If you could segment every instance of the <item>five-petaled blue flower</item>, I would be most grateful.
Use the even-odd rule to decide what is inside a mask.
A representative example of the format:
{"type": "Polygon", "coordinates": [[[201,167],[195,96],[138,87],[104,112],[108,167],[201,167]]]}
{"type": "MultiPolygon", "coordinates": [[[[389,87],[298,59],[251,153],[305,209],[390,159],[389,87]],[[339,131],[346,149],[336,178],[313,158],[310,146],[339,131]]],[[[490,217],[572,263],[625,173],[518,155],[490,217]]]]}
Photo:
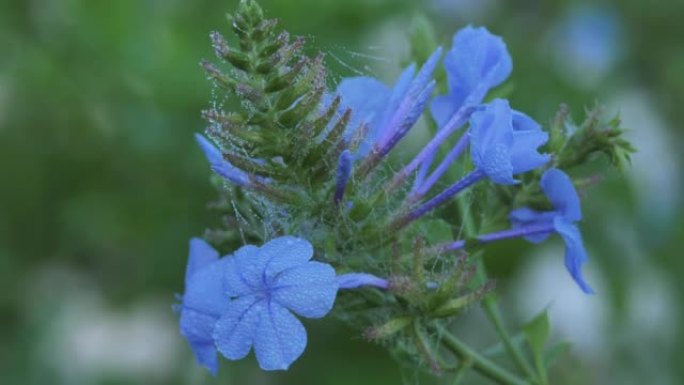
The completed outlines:
{"type": "Polygon", "coordinates": [[[551,157],[547,154],[540,154],[537,149],[548,140],[548,136],[534,120],[522,113],[511,109],[507,101],[502,99],[497,99],[472,114],[470,121],[470,136],[472,161],[476,168],[494,182],[508,185],[518,183],[512,176],[532,170],[548,162],[551,157]]]}
{"type": "Polygon", "coordinates": [[[306,240],[289,236],[274,239],[259,247],[248,245],[238,249],[234,254],[219,259],[217,252],[199,238],[192,241],[186,276],[186,291],[184,295],[181,313],[181,332],[188,340],[199,362],[215,374],[217,368],[216,349],[228,359],[236,360],[245,357],[253,346],[259,366],[265,370],[285,370],[303,353],[307,340],[305,328],[291,312],[307,318],[319,318],[325,316],[332,308],[338,288],[338,284],[334,269],[328,264],[310,261],[314,249],[306,240]]]}
{"type": "Polygon", "coordinates": [[[569,177],[563,171],[553,168],[546,171],[541,179],[541,188],[554,207],[553,211],[540,212],[526,207],[518,209],[512,211],[509,217],[515,229],[522,229],[536,227],[548,227],[549,231],[526,236],[527,240],[534,243],[542,242],[554,231],[564,239],[566,245],[565,256],[565,264],[568,271],[576,282],[585,293],[592,294],[593,290],[585,281],[583,277],[581,267],[588,259],[586,251],[583,245],[581,234],[575,222],[579,221],[582,217],[579,197],[569,177]]]}

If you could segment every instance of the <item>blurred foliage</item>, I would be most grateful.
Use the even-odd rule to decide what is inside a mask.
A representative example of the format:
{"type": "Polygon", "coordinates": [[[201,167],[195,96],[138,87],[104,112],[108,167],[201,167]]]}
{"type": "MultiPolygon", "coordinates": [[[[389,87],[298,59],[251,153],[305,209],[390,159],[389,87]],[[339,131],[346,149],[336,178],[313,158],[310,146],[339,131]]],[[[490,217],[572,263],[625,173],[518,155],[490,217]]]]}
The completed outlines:
{"type": "MultiPolygon", "coordinates": [[[[181,289],[188,239],[217,220],[204,206],[215,196],[207,179],[209,171],[191,136],[205,128],[199,112],[209,105],[211,90],[197,62],[212,55],[207,33],[225,25],[224,13],[234,8],[236,1],[126,0],[103,2],[80,0],[4,0],[0,5],[0,282],[0,384],[38,384],[59,382],[41,352],[51,321],[73,294],[76,300],[94,284],[111,307],[124,311],[148,297],[168,305],[181,289]],[[51,281],[46,290],[36,288],[46,271],[65,269],[90,283],[82,286],[66,280],[51,281]]],[[[679,0],[600,2],[614,10],[622,23],[623,52],[609,73],[590,87],[581,87],[559,74],[552,53],[551,32],[576,1],[518,0],[514,1],[304,0],[263,0],[261,5],[291,31],[309,39],[308,49],[327,52],[329,63],[345,77],[389,61],[373,59],[364,64],[364,57],[386,57],[406,43],[407,27],[415,13],[424,12],[437,28],[439,40],[446,45],[453,31],[468,23],[483,24],[505,38],[515,62],[512,104],[540,121],[550,123],[559,104],[569,103],[572,115],[580,119],[584,107],[609,98],[623,88],[642,91],[670,130],[667,134],[675,147],[683,138],[680,129],[684,124],[684,44],[683,2],[679,0]],[[378,41],[396,46],[375,50],[378,41]]],[[[605,292],[614,308],[610,322],[619,330],[626,320],[627,290],[642,279],[643,269],[657,269],[673,288],[675,300],[684,292],[684,260],[680,256],[684,234],[682,206],[669,207],[670,219],[659,226],[636,211],[637,197],[627,184],[608,174],[606,183],[590,190],[584,227],[593,262],[607,272],[605,292]],[[631,224],[631,233],[616,237],[606,219],[616,215],[631,224]],[[629,245],[637,245],[646,256],[637,262],[624,256],[629,245]]],[[[203,383],[291,383],[346,384],[362,378],[364,383],[397,384],[402,375],[380,348],[364,343],[332,321],[312,322],[310,344],[302,360],[287,374],[259,374],[253,362],[223,363],[219,380],[208,380],[195,371],[188,349],[178,337],[183,363],[163,377],[103,375],[102,384],[203,383]]],[[[614,334],[606,359],[597,363],[576,361],[598,383],[662,383],[660,374],[677,371],[675,358],[684,354],[684,343],[665,353],[658,340],[631,345],[632,338],[614,334]]],[[[500,245],[499,252],[516,255],[488,260],[494,276],[504,278],[515,274],[528,247],[523,242],[500,245]]],[[[578,371],[570,364],[557,372],[577,376],[578,371]]],[[[416,376],[408,372],[403,378],[413,384],[416,376]]],[[[651,127],[629,127],[647,132],[651,127]]],[[[171,310],[163,315],[173,321],[171,310]]]]}

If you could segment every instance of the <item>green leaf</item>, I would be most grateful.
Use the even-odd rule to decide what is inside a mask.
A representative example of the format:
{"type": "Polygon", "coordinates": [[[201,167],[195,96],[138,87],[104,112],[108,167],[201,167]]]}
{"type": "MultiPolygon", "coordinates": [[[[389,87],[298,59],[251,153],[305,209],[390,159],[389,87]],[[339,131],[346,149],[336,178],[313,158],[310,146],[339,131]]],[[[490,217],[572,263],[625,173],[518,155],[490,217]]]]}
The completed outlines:
{"type": "MultiPolygon", "coordinates": [[[[507,354],[506,348],[503,341],[500,341],[495,344],[487,348],[482,351],[482,355],[492,358],[496,358],[507,354]]],[[[526,338],[522,331],[513,335],[510,339],[512,344],[518,348],[522,348],[526,338]]]]}
{"type": "Polygon", "coordinates": [[[532,352],[536,369],[543,384],[549,383],[546,381],[547,377],[546,368],[544,358],[544,347],[550,335],[550,324],[547,311],[545,310],[537,316],[523,327],[523,331],[526,337],[532,352]]]}
{"type": "Polygon", "coordinates": [[[545,310],[524,326],[523,329],[532,350],[533,354],[541,356],[543,353],[545,344],[550,334],[550,324],[548,318],[548,312],[545,310]]]}
{"type": "Polygon", "coordinates": [[[434,28],[430,20],[424,14],[416,14],[411,22],[409,35],[411,51],[411,59],[418,63],[423,63],[427,60],[437,47],[437,40],[436,40],[434,28]]]}
{"type": "Polygon", "coordinates": [[[569,352],[572,346],[571,342],[565,341],[561,341],[553,346],[547,351],[546,356],[546,360],[548,367],[552,366],[555,360],[569,352]]]}

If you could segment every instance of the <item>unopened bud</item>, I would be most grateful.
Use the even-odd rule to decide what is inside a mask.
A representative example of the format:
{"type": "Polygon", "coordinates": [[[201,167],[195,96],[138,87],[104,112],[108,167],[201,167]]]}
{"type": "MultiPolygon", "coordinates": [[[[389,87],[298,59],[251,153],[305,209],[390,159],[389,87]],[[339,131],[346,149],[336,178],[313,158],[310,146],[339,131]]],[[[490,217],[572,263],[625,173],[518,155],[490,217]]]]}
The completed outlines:
{"type": "Polygon", "coordinates": [[[363,332],[363,337],[370,341],[377,341],[382,340],[388,338],[407,327],[414,321],[408,317],[397,317],[399,318],[394,318],[387,322],[379,326],[372,327],[367,329],[363,332]]]}

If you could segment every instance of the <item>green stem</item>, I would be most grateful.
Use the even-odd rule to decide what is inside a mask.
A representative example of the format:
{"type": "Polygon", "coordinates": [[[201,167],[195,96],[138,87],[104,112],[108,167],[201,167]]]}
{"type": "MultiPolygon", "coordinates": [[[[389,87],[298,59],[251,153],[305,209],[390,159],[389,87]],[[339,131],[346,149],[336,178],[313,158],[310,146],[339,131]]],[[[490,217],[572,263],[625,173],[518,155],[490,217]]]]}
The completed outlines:
{"type": "MultiPolygon", "coordinates": [[[[493,295],[489,294],[484,297],[483,302],[483,307],[488,318],[495,328],[503,342],[505,349],[516,365],[527,377],[535,382],[538,380],[535,372],[531,366],[524,357],[521,351],[512,341],[504,325],[502,317],[493,295]]],[[[466,238],[470,237],[474,237],[477,233],[475,229],[475,225],[467,205],[466,197],[462,196],[458,201],[459,208],[461,212],[463,220],[463,231],[466,238]]],[[[482,259],[478,258],[476,262],[477,266],[477,273],[474,284],[476,286],[480,286],[486,282],[487,278],[486,268],[482,259]]]]}
{"type": "Polygon", "coordinates": [[[472,363],[472,368],[482,375],[502,385],[530,385],[530,383],[517,377],[517,376],[481,355],[458,339],[443,327],[438,326],[438,331],[440,334],[442,343],[449,350],[462,360],[466,360],[472,363]]]}
{"type": "MultiPolygon", "coordinates": [[[[530,365],[525,359],[521,351],[513,342],[504,325],[502,317],[494,297],[490,294],[483,299],[483,306],[488,318],[495,328],[503,342],[506,350],[520,370],[521,370],[525,373],[527,377],[535,382],[539,382],[535,372],[530,365]]],[[[484,282],[486,279],[486,274],[484,265],[481,260],[478,260],[478,271],[476,279],[478,281],[484,282]]]]}
{"type": "Polygon", "coordinates": [[[471,359],[462,359],[457,369],[453,379],[452,380],[452,385],[456,385],[460,384],[463,380],[465,376],[465,373],[471,368],[473,364],[471,359]]]}
{"type": "Polygon", "coordinates": [[[422,333],[421,326],[417,320],[414,320],[413,325],[413,330],[417,345],[422,354],[429,363],[431,368],[434,373],[440,373],[443,369],[439,363],[429,344],[427,337],[422,333]]]}

